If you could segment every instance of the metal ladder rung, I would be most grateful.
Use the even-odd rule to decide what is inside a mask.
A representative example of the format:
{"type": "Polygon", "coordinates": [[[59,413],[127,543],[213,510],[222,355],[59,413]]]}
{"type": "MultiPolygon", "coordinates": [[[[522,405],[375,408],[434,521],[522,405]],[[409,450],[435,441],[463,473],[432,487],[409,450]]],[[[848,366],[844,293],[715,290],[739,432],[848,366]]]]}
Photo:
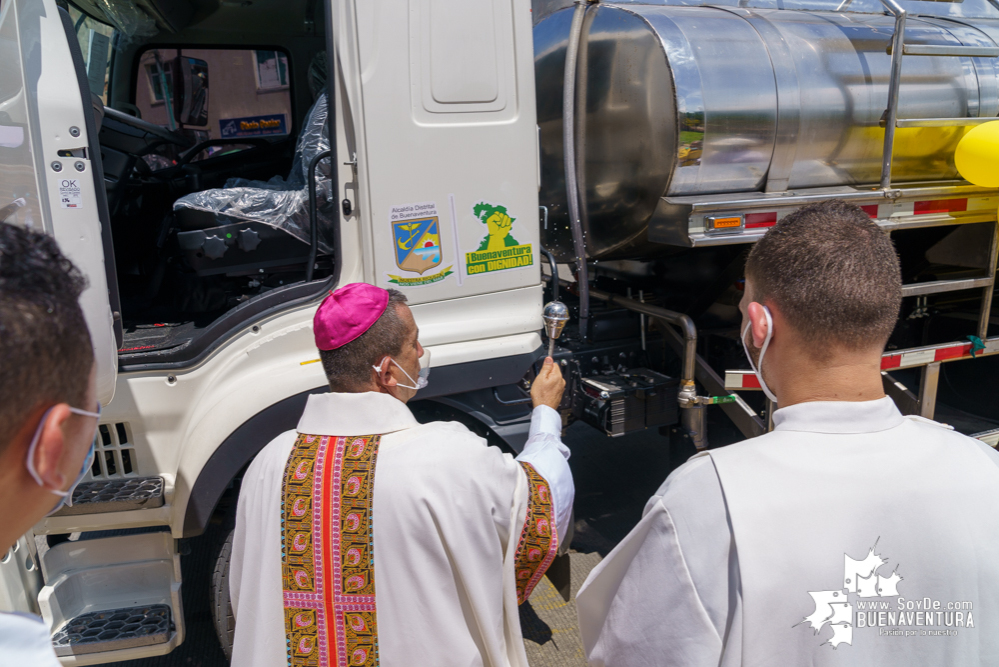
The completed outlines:
{"type": "Polygon", "coordinates": [[[948,292],[970,289],[987,287],[993,285],[994,278],[990,277],[984,277],[982,278],[976,278],[953,280],[941,280],[907,285],[903,285],[902,290],[903,297],[907,297],[948,292]]]}
{"type": "Polygon", "coordinates": [[[925,119],[897,119],[895,127],[902,128],[937,127],[966,126],[972,126],[994,121],[999,120],[999,117],[983,117],[973,118],[970,117],[966,118],[947,118],[925,119]]]}
{"type": "MultiPolygon", "coordinates": [[[[902,51],[903,55],[924,56],[952,56],[975,57],[999,57],[999,47],[971,46],[903,44],[902,51]]],[[[888,55],[892,55],[892,46],[890,42],[886,50],[888,55]]]]}

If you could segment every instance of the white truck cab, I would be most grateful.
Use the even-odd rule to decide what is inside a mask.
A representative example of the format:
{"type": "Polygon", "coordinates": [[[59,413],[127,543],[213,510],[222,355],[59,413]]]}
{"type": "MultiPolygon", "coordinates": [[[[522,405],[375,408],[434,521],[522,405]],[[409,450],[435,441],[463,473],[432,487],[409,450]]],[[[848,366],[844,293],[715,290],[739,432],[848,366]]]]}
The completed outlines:
{"type": "Polygon", "coordinates": [[[743,0],[698,6],[685,0],[621,1],[501,0],[0,0],[0,220],[49,232],[90,281],[81,300],[94,342],[102,415],[96,462],[68,508],[41,522],[0,560],[0,609],[41,613],[63,665],[97,664],[167,654],[185,640],[181,559],[212,559],[216,630],[224,647],[231,645],[226,546],[242,472],[267,441],[295,426],[308,394],[327,390],[311,332],[315,307],[335,287],[361,281],[405,292],[434,363],[431,383],[409,404],[420,419],[458,419],[497,445],[516,451],[527,438],[531,370],[545,354],[541,304],[562,297],[573,316],[554,353],[569,381],[562,409],[565,421],[582,420],[613,437],[657,426],[676,463],[707,445],[708,406],[716,404],[746,438],[764,433],[774,408],[760,394],[737,345],[744,252],[779,219],[802,204],[836,198],[854,201],[894,236],[905,278],[903,311],[883,361],[885,387],[904,411],[932,418],[938,406],[961,405],[958,427],[996,444],[999,422],[989,378],[999,345],[992,309],[997,252],[996,191],[961,181],[951,154],[966,128],[999,115],[999,12],[985,0],[948,3],[878,0],[743,0]]]}
{"type": "MultiPolygon", "coordinates": [[[[419,399],[488,390],[518,382],[540,355],[542,290],[538,256],[539,175],[530,3],[282,3],[223,3],[198,22],[203,3],[105,3],[121,11],[105,15],[86,1],[65,9],[53,0],[11,0],[0,5],[0,165],[0,208],[3,220],[50,232],[90,281],[81,300],[94,341],[103,414],[97,460],[85,484],[88,500],[37,525],[35,536],[124,531],[123,535],[52,543],[39,560],[31,535],[4,564],[0,608],[39,612],[52,627],[57,651],[65,664],[90,664],[167,653],[184,639],[177,541],[203,532],[220,499],[257,451],[278,433],[293,428],[308,393],[327,390],[312,335],[312,316],[320,300],[335,286],[362,281],[405,292],[435,363],[433,382],[419,399]],[[246,202],[226,202],[218,209],[174,207],[177,200],[220,193],[229,178],[250,179],[244,197],[266,200],[271,177],[285,179],[283,192],[257,206],[264,214],[231,215],[246,202]],[[318,163],[317,240],[309,239],[308,161],[319,149],[334,156],[318,163]],[[138,628],[94,640],[111,612],[138,628]],[[304,239],[282,230],[280,216],[303,222],[304,239]],[[88,14],[116,24],[111,40],[88,14]],[[310,91],[310,69],[330,77],[310,91]],[[412,22],[394,20],[399,13],[413,12],[412,22]]],[[[517,404],[499,428],[514,446],[526,439],[525,405],[517,404]]]]}

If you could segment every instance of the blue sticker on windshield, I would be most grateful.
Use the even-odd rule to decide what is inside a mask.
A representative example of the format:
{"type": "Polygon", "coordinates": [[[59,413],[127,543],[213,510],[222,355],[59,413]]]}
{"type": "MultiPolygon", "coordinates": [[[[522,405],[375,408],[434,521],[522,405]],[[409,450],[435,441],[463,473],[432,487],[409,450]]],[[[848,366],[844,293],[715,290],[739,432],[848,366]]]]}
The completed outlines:
{"type": "Polygon", "coordinates": [[[221,138],[251,137],[273,135],[283,135],[287,134],[284,114],[271,114],[229,119],[220,119],[221,138]]]}

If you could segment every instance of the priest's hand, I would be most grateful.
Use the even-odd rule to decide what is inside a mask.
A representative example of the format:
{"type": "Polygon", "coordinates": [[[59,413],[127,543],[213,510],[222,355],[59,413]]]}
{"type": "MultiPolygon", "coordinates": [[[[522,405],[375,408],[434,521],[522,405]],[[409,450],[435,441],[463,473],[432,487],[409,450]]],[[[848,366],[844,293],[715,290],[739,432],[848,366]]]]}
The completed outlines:
{"type": "Polygon", "coordinates": [[[557,410],[561,402],[565,384],[559,366],[553,362],[552,357],[546,357],[542,368],[538,375],[535,379],[531,388],[531,395],[533,407],[545,405],[557,410]]]}

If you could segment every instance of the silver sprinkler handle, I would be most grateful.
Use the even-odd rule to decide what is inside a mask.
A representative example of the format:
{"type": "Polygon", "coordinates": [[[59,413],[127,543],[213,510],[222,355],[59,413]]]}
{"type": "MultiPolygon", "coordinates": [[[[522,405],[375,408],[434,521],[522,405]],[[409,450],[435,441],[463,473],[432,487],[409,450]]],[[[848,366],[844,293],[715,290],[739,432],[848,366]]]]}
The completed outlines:
{"type": "Polygon", "coordinates": [[[569,319],[569,312],[567,306],[559,301],[552,301],[545,305],[542,316],[547,334],[549,339],[548,356],[553,356],[555,342],[560,336],[566,323],[569,319]]]}

